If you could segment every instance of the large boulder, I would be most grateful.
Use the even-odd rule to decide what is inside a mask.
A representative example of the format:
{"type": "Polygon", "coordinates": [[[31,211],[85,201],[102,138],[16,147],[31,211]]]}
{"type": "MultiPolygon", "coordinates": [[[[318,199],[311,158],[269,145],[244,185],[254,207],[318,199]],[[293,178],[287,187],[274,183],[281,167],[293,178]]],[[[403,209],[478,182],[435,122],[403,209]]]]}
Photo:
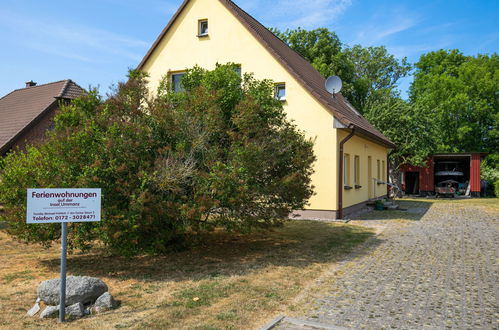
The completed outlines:
{"type": "MultiPolygon", "coordinates": [[[[104,293],[108,291],[108,287],[104,282],[97,278],[85,276],[68,276],[66,279],[66,295],[65,306],[81,303],[83,304],[92,303],[104,293]]],[[[38,297],[48,305],[59,305],[60,278],[45,281],[40,284],[37,289],[38,297]]]]}

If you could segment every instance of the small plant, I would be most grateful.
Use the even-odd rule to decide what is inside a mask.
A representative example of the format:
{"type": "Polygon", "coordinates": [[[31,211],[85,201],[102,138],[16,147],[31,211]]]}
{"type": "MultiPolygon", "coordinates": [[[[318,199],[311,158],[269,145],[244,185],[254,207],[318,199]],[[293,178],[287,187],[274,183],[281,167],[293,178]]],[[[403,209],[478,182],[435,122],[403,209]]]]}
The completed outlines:
{"type": "Polygon", "coordinates": [[[384,204],[382,200],[376,200],[375,203],[375,210],[384,210],[384,204]]]}

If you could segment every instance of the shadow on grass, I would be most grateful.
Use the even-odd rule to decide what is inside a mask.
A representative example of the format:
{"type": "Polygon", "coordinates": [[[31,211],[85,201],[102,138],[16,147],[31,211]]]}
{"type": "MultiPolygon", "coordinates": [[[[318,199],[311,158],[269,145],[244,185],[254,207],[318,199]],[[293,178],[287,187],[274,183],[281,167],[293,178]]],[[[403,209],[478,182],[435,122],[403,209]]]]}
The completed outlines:
{"type": "MultiPolygon", "coordinates": [[[[187,251],[160,256],[141,256],[130,258],[105,255],[103,251],[97,251],[91,254],[81,255],[72,255],[68,257],[68,273],[75,275],[82,275],[151,281],[182,281],[189,280],[198,281],[223,276],[246,275],[272,266],[283,267],[297,267],[302,268],[312,264],[333,262],[353,258],[351,252],[371,238],[369,245],[379,244],[380,240],[373,238],[374,232],[366,227],[308,221],[294,221],[272,231],[241,235],[218,232],[209,235],[202,245],[187,251]]],[[[53,269],[59,267],[59,259],[54,258],[40,261],[47,267],[53,269]]],[[[361,249],[356,255],[363,254],[361,249]]]]}
{"type": "Polygon", "coordinates": [[[433,205],[434,201],[403,199],[398,199],[393,202],[401,208],[398,210],[386,210],[380,211],[374,210],[364,213],[352,218],[351,220],[401,220],[417,221],[421,220],[430,208],[433,205]]]}

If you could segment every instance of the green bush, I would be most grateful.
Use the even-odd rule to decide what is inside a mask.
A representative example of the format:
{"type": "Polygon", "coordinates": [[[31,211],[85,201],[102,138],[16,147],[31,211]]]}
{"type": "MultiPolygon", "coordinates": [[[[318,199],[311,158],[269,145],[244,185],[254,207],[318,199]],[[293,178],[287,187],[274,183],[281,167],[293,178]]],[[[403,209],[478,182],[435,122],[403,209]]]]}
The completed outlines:
{"type": "Polygon", "coordinates": [[[55,120],[55,128],[45,144],[28,148],[25,152],[13,152],[4,159],[0,169],[0,194],[6,210],[0,217],[9,223],[8,232],[22,240],[49,245],[60,237],[60,226],[56,224],[30,225],[25,224],[26,188],[76,187],[103,188],[102,222],[69,224],[69,248],[89,249],[95,240],[100,240],[114,253],[129,255],[140,253],[160,253],[181,247],[187,242],[216,227],[239,231],[248,231],[254,228],[266,228],[282,224],[291,210],[303,208],[313,192],[310,179],[314,160],[313,145],[285,116],[281,103],[274,98],[273,82],[259,81],[246,74],[243,79],[235,73],[233,65],[219,65],[213,72],[193,67],[183,79],[185,92],[171,93],[165,79],[153,96],[148,93],[146,77],[140,72],[130,72],[128,82],[119,84],[115,92],[105,101],[94,91],[62,108],[55,120]]]}
{"type": "Polygon", "coordinates": [[[499,154],[495,153],[490,153],[484,160],[481,164],[481,180],[484,180],[488,182],[487,195],[494,195],[499,198],[499,194],[497,193],[499,186],[498,181],[499,183],[499,154]]]}

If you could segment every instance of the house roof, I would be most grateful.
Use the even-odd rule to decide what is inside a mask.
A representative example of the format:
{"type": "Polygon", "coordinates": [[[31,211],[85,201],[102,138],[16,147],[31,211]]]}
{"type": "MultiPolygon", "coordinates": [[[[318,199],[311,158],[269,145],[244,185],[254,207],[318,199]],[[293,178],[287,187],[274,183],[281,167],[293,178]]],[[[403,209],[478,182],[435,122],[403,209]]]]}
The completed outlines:
{"type": "MultiPolygon", "coordinates": [[[[395,144],[370,124],[365,118],[361,116],[345,98],[339,93],[333,97],[325,88],[325,79],[310,63],[271,32],[255,19],[239,7],[232,0],[218,0],[234,15],[263,46],[324,106],[333,113],[334,117],[347,127],[354,127],[357,133],[386,146],[390,148],[396,148],[395,144]]],[[[143,67],[158,45],[190,0],[185,0],[161,33],[141,62],[138,67],[139,71],[143,67]]]]}
{"type": "Polygon", "coordinates": [[[41,85],[33,86],[15,90],[0,98],[0,154],[7,150],[15,140],[18,137],[33,125],[60,99],[73,99],[78,97],[82,94],[84,90],[71,80],[63,80],[55,82],[41,85]]]}

